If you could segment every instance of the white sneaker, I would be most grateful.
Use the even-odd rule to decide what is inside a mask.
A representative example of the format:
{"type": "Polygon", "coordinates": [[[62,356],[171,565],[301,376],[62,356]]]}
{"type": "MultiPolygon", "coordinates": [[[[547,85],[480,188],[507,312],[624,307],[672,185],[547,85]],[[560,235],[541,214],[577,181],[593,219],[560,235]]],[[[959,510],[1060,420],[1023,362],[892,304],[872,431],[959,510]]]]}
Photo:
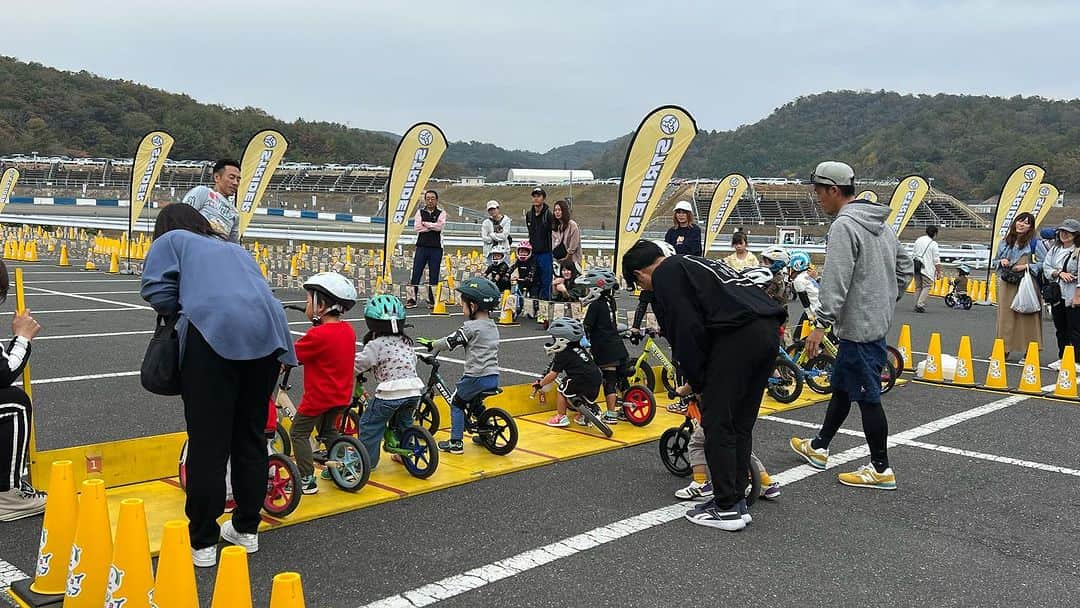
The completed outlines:
{"type": "Polygon", "coordinates": [[[192,558],[194,566],[201,568],[207,568],[215,566],[217,562],[217,546],[205,547],[207,548],[197,549],[192,548],[192,558]]]}
{"type": "Polygon", "coordinates": [[[13,521],[41,514],[45,510],[46,498],[45,493],[36,490],[24,481],[20,480],[19,487],[0,493],[0,521],[13,521]]]}
{"type": "Polygon", "coordinates": [[[691,481],[688,486],[675,492],[675,497],[682,500],[688,500],[703,501],[713,498],[713,490],[711,482],[708,480],[704,483],[699,483],[695,481],[691,481]]]}
{"type": "Polygon", "coordinates": [[[236,531],[231,520],[223,523],[221,527],[221,535],[222,539],[231,544],[244,547],[248,554],[256,553],[259,549],[257,534],[243,533],[236,531]]]}

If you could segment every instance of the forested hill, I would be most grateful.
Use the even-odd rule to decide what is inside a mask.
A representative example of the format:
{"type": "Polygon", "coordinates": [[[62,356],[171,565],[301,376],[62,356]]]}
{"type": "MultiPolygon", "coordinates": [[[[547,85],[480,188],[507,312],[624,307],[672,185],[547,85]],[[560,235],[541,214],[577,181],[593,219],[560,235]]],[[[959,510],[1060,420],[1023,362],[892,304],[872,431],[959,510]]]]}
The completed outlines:
{"type": "MultiPolygon", "coordinates": [[[[1058,188],[1076,192],[1080,186],[1080,100],[1052,101],[1039,98],[1002,98],[948,95],[901,95],[896,93],[837,91],[801,97],[777,109],[758,122],[730,131],[700,131],[677,173],[683,177],[719,176],[734,170],[752,176],[806,177],[820,159],[842,159],[852,164],[860,176],[886,178],[917,171],[935,179],[935,186],[963,198],[984,198],[996,194],[1010,169],[1023,162],[1040,162],[1058,188]]],[[[235,109],[200,103],[186,95],[166,92],[127,81],[105,79],[86,72],[67,72],[0,56],[0,154],[27,153],[127,157],[140,137],[152,128],[164,128],[177,138],[171,157],[198,159],[239,155],[251,134],[261,128],[278,128],[290,139],[289,161],[389,164],[396,146],[396,137],[385,132],[356,129],[333,123],[301,120],[286,122],[256,108],[235,109]]],[[[452,143],[437,175],[451,177],[478,173],[502,180],[510,167],[591,169],[599,178],[618,176],[630,137],[625,135],[606,142],[583,141],[539,153],[472,141],[452,143]]]]}

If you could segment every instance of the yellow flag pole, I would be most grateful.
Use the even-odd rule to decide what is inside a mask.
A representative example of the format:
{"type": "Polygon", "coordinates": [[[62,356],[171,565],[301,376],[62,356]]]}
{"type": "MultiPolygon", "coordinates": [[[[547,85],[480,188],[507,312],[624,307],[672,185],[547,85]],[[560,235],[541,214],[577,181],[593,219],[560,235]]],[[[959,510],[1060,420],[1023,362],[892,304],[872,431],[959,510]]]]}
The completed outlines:
{"type": "MultiPolygon", "coordinates": [[[[29,435],[28,456],[32,482],[36,483],[45,479],[46,471],[42,471],[40,481],[37,474],[37,461],[36,434],[33,409],[29,422],[29,435]]],[[[16,303],[16,314],[22,314],[26,311],[23,268],[15,268],[16,303]]],[[[29,361],[27,361],[22,371],[23,389],[33,404],[30,366],[29,361]]]]}

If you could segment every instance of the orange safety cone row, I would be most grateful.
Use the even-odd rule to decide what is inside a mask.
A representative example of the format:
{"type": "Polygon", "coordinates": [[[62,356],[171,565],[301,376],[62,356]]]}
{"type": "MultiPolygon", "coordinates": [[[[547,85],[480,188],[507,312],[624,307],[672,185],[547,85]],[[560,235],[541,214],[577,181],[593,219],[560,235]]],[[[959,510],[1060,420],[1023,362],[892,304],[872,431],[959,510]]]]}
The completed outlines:
{"type": "Polygon", "coordinates": [[[154,583],[145,511],[143,501],[135,498],[121,500],[112,560],[110,567],[106,593],[106,605],[128,608],[151,608],[153,595],[154,583]]]}
{"type": "Polygon", "coordinates": [[[100,608],[104,604],[112,554],[112,537],[104,481],[100,479],[83,480],[74,539],[71,545],[66,592],[64,603],[65,608],[93,607],[100,608]]]}
{"type": "Polygon", "coordinates": [[[1004,341],[999,338],[995,340],[990,359],[984,388],[999,390],[1008,390],[1007,375],[1005,361],[1004,341]]]}
{"type": "Polygon", "coordinates": [[[246,549],[239,546],[228,546],[221,551],[213,595],[211,604],[211,608],[253,608],[246,549]]]}
{"type": "Polygon", "coordinates": [[[199,608],[199,603],[187,521],[172,520],[165,523],[154,587],[154,600],[157,608],[199,608]]]}
{"type": "Polygon", "coordinates": [[[1066,345],[1060,363],[1061,365],[1053,394],[1056,397],[1071,399],[1078,399],[1078,394],[1076,380],[1075,353],[1072,345],[1066,345]]]}
{"type": "Polygon", "coordinates": [[[302,586],[301,576],[294,572],[285,572],[276,575],[273,580],[270,602],[270,608],[306,608],[302,586]]]}
{"type": "Polygon", "coordinates": [[[1043,392],[1041,380],[1041,370],[1039,362],[1039,346],[1037,342],[1030,342],[1023,364],[1023,369],[1020,382],[1017,391],[1021,393],[1030,394],[1037,394],[1041,395],[1043,392]]]}
{"type": "Polygon", "coordinates": [[[972,349],[969,336],[962,336],[960,342],[957,358],[956,367],[953,380],[953,385],[964,386],[975,386],[973,371],[972,349]]]}

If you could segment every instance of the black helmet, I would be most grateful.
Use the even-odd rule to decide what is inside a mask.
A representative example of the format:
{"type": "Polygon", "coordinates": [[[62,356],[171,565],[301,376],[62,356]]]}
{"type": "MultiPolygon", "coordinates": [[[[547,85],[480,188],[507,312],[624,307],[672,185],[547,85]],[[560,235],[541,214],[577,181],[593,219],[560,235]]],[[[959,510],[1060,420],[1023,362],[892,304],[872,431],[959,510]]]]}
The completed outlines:
{"type": "Polygon", "coordinates": [[[477,305],[478,309],[483,310],[493,310],[499,306],[501,294],[497,286],[491,281],[482,277],[474,277],[463,281],[456,289],[467,302],[471,302],[477,305]]]}

